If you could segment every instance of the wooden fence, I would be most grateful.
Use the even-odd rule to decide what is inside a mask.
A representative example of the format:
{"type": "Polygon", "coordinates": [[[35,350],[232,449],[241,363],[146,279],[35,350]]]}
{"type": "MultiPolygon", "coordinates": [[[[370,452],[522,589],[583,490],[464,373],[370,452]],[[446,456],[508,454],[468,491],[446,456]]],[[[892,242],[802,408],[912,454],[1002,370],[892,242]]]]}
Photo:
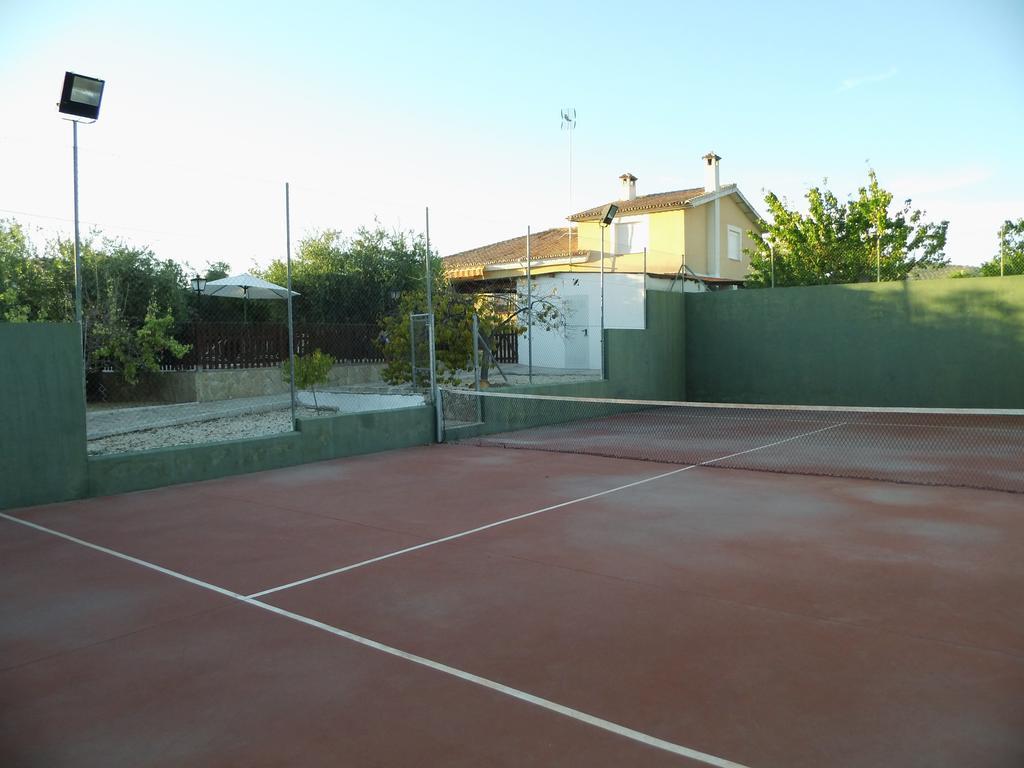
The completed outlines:
{"type": "MultiPolygon", "coordinates": [[[[288,331],[285,325],[276,323],[201,322],[188,327],[179,340],[192,346],[191,350],[180,361],[168,356],[162,362],[162,370],[232,369],[276,367],[288,359],[288,331]]],[[[296,355],[307,355],[318,349],[332,356],[338,362],[347,363],[384,362],[384,355],[377,342],[380,328],[377,324],[321,324],[299,323],[294,326],[296,355]]]]}
{"type": "Polygon", "coordinates": [[[495,338],[495,342],[493,352],[498,363],[518,363],[518,343],[519,335],[513,332],[498,334],[495,338]]]}
{"type": "MultiPolygon", "coordinates": [[[[288,358],[288,331],[285,325],[276,323],[202,322],[188,327],[178,340],[191,345],[191,349],[180,361],[167,354],[161,362],[161,370],[232,369],[276,367],[288,358]]],[[[373,363],[386,362],[379,342],[380,326],[376,324],[356,324],[296,323],[295,328],[295,351],[297,355],[309,355],[318,349],[330,355],[339,363],[373,363]]],[[[493,351],[499,363],[518,363],[518,334],[504,333],[496,336],[493,351]]]]}

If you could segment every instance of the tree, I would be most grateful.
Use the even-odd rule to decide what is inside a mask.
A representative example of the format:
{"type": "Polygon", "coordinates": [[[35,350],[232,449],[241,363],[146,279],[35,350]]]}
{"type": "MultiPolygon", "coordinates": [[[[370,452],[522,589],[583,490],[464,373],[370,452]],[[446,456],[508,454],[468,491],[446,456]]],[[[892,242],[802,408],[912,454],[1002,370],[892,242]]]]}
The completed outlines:
{"type": "MultiPolygon", "coordinates": [[[[313,395],[315,412],[319,415],[319,408],[316,393],[316,385],[327,383],[331,369],[336,361],[330,355],[323,353],[320,349],[316,349],[311,356],[295,356],[295,386],[301,389],[309,389],[313,395]]],[[[285,361],[282,366],[282,377],[285,382],[291,382],[291,365],[289,361],[285,361]]]]}
{"type": "Polygon", "coordinates": [[[1018,275],[1024,274],[1024,217],[1013,221],[1007,219],[998,231],[999,243],[999,254],[991,260],[981,265],[981,276],[1018,275]]]}
{"type": "MultiPolygon", "coordinates": [[[[176,341],[188,319],[189,292],[181,269],[173,260],[159,261],[147,247],[135,247],[93,232],[81,241],[83,322],[87,368],[93,372],[113,367],[128,383],[135,383],[141,371],[157,371],[165,354],[180,358],[190,347],[176,341]]],[[[70,322],[75,320],[74,242],[58,238],[47,243],[40,256],[20,225],[12,221],[1,221],[0,230],[0,320],[70,322]]]]}
{"type": "Polygon", "coordinates": [[[13,322],[28,322],[32,313],[30,295],[33,278],[33,268],[36,255],[34,247],[19,224],[11,220],[0,220],[0,321],[13,322]]]}
{"type": "Polygon", "coordinates": [[[893,195],[881,187],[874,170],[869,170],[869,184],[858,190],[857,197],[842,203],[825,187],[813,187],[805,194],[810,208],[806,216],[790,208],[772,192],[764,197],[773,221],[763,223],[764,233],[749,232],[755,246],[747,251],[752,261],[746,284],[754,288],[772,285],[781,286],[827,284],[906,279],[910,271],[919,265],[934,266],[948,263],[943,253],[949,221],[933,224],[924,221],[924,211],[912,210],[909,198],[895,213],[891,209],[893,195]]]}
{"type": "MultiPolygon", "coordinates": [[[[424,281],[425,238],[414,233],[386,229],[378,223],[372,228],[360,227],[351,238],[336,229],[316,232],[300,240],[292,265],[292,288],[301,294],[302,300],[293,304],[295,322],[376,324],[382,317],[395,309],[398,297],[424,281]]],[[[282,286],[287,283],[287,265],[276,259],[260,276],[282,286]]]]}
{"type": "Polygon", "coordinates": [[[117,296],[111,292],[104,308],[94,308],[92,315],[91,332],[87,339],[87,351],[90,368],[94,370],[110,367],[119,372],[126,383],[137,384],[140,372],[159,372],[162,357],[165,352],[179,359],[189,351],[190,346],[179,342],[169,334],[175,318],[166,310],[161,310],[154,300],[150,299],[142,325],[134,326],[125,322],[117,296]]]}
{"type": "MultiPolygon", "coordinates": [[[[494,350],[498,336],[503,333],[525,334],[531,313],[534,324],[552,331],[562,325],[564,314],[555,297],[533,296],[529,304],[525,295],[519,293],[506,302],[495,296],[467,294],[456,292],[450,282],[439,270],[435,275],[432,302],[435,319],[435,349],[437,381],[442,384],[459,384],[459,372],[473,370],[473,315],[477,315],[478,331],[490,350],[494,350]]],[[[411,359],[412,344],[417,343],[417,356],[426,355],[425,340],[410,340],[410,314],[427,312],[425,289],[418,287],[403,296],[398,313],[384,320],[383,343],[387,363],[382,375],[385,381],[394,384],[412,381],[411,359]]],[[[481,349],[482,380],[486,381],[488,365],[486,349],[481,349]]],[[[421,386],[426,382],[416,381],[421,386]]]]}
{"type": "Polygon", "coordinates": [[[229,276],[231,267],[227,262],[219,261],[206,264],[208,265],[205,273],[205,279],[209,281],[221,279],[229,276]]]}

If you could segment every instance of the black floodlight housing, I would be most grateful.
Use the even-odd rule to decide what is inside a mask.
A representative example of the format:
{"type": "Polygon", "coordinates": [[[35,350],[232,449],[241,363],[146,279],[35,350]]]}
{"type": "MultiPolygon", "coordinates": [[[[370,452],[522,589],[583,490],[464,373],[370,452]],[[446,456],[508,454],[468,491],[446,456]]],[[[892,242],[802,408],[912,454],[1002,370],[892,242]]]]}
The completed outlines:
{"type": "Polygon", "coordinates": [[[606,227],[611,223],[618,211],[619,207],[613,203],[608,203],[602,212],[601,226],[606,227]]]}
{"type": "Polygon", "coordinates": [[[91,120],[97,120],[105,81],[99,79],[81,75],[71,72],[66,72],[59,107],[61,113],[91,120]]]}

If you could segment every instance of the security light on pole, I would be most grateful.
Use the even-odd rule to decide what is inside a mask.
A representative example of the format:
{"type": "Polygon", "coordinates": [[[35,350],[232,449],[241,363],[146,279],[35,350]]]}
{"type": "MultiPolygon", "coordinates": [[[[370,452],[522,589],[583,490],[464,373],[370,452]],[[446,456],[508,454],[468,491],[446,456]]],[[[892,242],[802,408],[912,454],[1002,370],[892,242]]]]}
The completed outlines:
{"type": "Polygon", "coordinates": [[[606,376],[605,365],[604,335],[605,317],[604,265],[605,259],[605,230],[613,220],[619,209],[615,203],[608,203],[602,211],[600,223],[601,238],[600,271],[600,338],[602,377],[606,376]]]}
{"type": "Polygon", "coordinates": [[[79,326],[83,365],[83,377],[85,362],[85,345],[82,300],[82,272],[79,219],[78,170],[78,122],[95,122],[98,118],[105,81],[71,72],[66,72],[58,110],[73,124],[73,184],[74,206],[75,258],[75,319],[79,326]]]}
{"type": "Polygon", "coordinates": [[[58,108],[61,113],[95,122],[98,118],[105,81],[96,78],[85,76],[66,71],[61,98],[58,108]]]}

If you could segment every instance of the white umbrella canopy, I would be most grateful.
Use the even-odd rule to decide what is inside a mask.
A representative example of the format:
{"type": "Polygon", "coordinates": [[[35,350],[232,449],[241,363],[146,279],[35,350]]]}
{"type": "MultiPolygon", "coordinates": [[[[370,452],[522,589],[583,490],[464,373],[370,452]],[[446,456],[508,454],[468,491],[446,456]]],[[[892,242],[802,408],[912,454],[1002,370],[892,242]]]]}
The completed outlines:
{"type": "MultiPolygon", "coordinates": [[[[208,296],[257,300],[286,300],[289,292],[286,288],[253,276],[247,273],[215,280],[207,281],[204,293],[208,296]]],[[[296,292],[291,291],[292,296],[301,295],[296,292]]]]}

